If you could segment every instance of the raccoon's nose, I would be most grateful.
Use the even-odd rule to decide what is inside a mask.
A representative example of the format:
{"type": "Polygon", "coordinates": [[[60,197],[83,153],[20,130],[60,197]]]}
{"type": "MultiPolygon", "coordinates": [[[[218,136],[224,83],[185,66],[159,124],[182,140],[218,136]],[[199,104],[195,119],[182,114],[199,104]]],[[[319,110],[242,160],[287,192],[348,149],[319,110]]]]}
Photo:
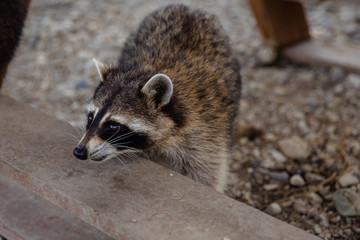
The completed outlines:
{"type": "Polygon", "coordinates": [[[80,148],[76,147],[73,152],[74,155],[79,159],[83,160],[87,159],[87,152],[86,148],[80,148]]]}

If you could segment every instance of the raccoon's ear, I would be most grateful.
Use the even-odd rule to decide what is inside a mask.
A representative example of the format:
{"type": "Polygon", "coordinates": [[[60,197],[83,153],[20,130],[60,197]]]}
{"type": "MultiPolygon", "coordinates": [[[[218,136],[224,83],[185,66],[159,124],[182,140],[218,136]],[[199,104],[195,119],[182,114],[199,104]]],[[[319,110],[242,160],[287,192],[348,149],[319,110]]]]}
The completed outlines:
{"type": "Polygon", "coordinates": [[[167,75],[163,74],[156,74],[148,80],[141,90],[141,92],[149,97],[154,103],[156,108],[160,108],[163,106],[167,105],[170,101],[173,91],[173,85],[171,80],[167,75]]]}
{"type": "Polygon", "coordinates": [[[103,78],[103,74],[104,74],[106,69],[106,65],[103,63],[99,61],[94,58],[93,57],[93,61],[96,67],[101,81],[105,80],[103,78]]]}

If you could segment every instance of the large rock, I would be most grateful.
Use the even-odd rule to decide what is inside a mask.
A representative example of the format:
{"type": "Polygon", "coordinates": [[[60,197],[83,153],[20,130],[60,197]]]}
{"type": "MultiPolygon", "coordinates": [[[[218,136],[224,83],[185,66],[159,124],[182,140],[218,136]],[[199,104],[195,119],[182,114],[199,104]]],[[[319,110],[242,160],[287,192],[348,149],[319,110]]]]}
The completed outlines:
{"type": "Polygon", "coordinates": [[[282,153],[289,158],[301,160],[306,159],[309,154],[309,147],[307,143],[307,142],[296,136],[292,136],[294,137],[284,139],[279,141],[279,146],[282,153]]]}
{"type": "Polygon", "coordinates": [[[350,189],[339,189],[334,193],[333,198],[334,203],[337,210],[342,216],[360,216],[360,195],[354,191],[350,189]]]}

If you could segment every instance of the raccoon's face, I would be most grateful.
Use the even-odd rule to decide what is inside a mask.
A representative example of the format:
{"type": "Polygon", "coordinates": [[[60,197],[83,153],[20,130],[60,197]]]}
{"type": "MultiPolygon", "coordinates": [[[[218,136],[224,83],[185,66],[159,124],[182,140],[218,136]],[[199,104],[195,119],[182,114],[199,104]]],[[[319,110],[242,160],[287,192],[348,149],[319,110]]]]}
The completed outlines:
{"type": "MultiPolygon", "coordinates": [[[[143,84],[135,79],[128,81],[122,79],[123,76],[119,76],[113,73],[112,76],[107,69],[97,61],[96,64],[102,80],[94,95],[93,101],[88,110],[86,132],[73,152],[76,157],[83,160],[90,158],[95,161],[103,161],[115,157],[121,153],[132,152],[136,152],[153,148],[160,145],[170,136],[175,123],[163,110],[170,103],[173,91],[173,86],[169,77],[163,74],[156,74],[149,79],[143,84]]],[[[145,76],[139,75],[138,79],[145,76]]]]}

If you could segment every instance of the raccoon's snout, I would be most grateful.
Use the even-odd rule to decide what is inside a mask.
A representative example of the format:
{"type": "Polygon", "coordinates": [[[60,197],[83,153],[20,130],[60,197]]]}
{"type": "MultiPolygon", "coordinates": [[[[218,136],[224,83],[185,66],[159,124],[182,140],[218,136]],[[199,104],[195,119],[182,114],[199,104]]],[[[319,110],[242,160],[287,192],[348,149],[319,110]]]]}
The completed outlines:
{"type": "Polygon", "coordinates": [[[88,159],[87,158],[88,153],[86,148],[84,147],[78,148],[80,147],[76,147],[73,152],[74,156],[75,156],[79,159],[84,160],[88,159]]]}

